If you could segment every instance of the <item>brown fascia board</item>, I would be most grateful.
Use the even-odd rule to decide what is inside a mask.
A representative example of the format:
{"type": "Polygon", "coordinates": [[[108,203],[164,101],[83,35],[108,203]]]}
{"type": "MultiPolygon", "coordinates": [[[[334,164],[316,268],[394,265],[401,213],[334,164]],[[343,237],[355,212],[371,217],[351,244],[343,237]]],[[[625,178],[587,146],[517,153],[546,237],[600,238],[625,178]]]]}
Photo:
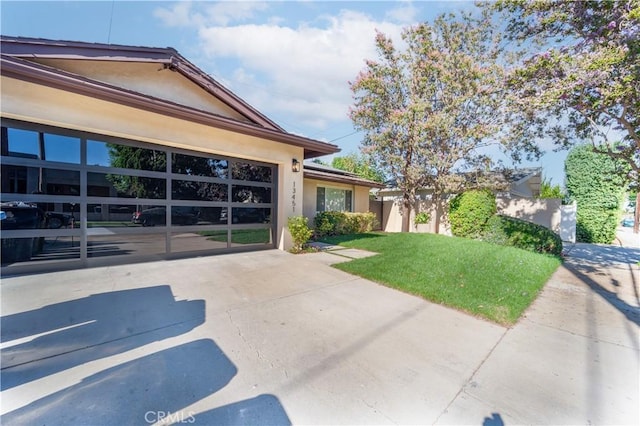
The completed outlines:
{"type": "Polygon", "coordinates": [[[130,46],[68,41],[60,41],[44,39],[0,36],[0,49],[2,53],[14,57],[29,59],[41,58],[46,59],[103,60],[107,61],[157,63],[163,64],[166,68],[179,73],[217,98],[242,115],[262,126],[276,130],[285,131],[281,127],[220,84],[181,55],[174,49],[169,47],[161,48],[130,46]]]}
{"type": "Polygon", "coordinates": [[[262,138],[303,148],[305,159],[318,157],[339,152],[339,148],[335,145],[287,133],[283,131],[260,127],[256,125],[238,121],[204,111],[199,110],[104,83],[95,81],[84,77],[35,63],[8,56],[2,55],[0,62],[0,73],[4,76],[103,100],[163,115],[197,123],[250,136],[262,138]]]}
{"type": "Polygon", "coordinates": [[[385,188],[385,185],[377,182],[361,178],[347,176],[339,174],[333,174],[329,172],[322,172],[314,170],[310,170],[304,169],[304,178],[314,179],[333,182],[340,183],[363,186],[373,188],[378,188],[380,189],[385,188]]]}

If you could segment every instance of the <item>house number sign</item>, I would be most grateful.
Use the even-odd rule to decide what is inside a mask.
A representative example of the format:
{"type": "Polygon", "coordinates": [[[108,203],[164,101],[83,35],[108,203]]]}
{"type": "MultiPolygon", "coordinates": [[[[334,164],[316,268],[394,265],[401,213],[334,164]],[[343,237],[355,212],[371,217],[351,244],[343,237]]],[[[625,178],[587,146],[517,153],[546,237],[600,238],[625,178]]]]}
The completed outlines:
{"type": "Polygon", "coordinates": [[[291,201],[292,207],[292,211],[295,212],[296,210],[296,186],[295,181],[293,181],[292,192],[291,201]]]}

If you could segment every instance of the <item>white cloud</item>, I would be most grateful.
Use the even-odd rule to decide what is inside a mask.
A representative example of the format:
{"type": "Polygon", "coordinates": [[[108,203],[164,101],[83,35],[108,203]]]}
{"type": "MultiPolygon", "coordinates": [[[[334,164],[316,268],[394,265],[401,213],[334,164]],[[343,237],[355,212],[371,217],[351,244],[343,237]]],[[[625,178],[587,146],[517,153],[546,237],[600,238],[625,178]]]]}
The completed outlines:
{"type": "MultiPolygon", "coordinates": [[[[376,28],[395,38],[399,38],[401,26],[387,22],[377,22],[365,14],[344,9],[337,16],[324,16],[314,25],[307,23],[294,28],[282,26],[272,22],[261,24],[251,24],[232,26],[202,26],[199,31],[204,52],[213,59],[230,58],[237,60],[243,69],[241,75],[249,74],[265,76],[261,83],[254,81],[255,87],[247,89],[240,86],[232,89],[239,92],[247,101],[268,114],[273,111],[279,116],[287,117],[287,122],[301,122],[324,130],[333,121],[347,119],[348,107],[351,103],[351,94],[348,84],[364,66],[364,58],[376,58],[374,40],[376,28]]],[[[246,80],[237,83],[247,84],[246,80]]]]}
{"type": "Polygon", "coordinates": [[[243,21],[251,18],[255,16],[255,12],[265,11],[268,7],[267,3],[263,2],[235,1],[224,1],[222,2],[217,2],[207,8],[207,14],[208,22],[219,25],[227,25],[234,21],[243,21]]]}
{"type": "Polygon", "coordinates": [[[205,25],[220,25],[225,26],[236,21],[244,21],[254,17],[256,12],[260,12],[268,9],[268,3],[264,2],[236,1],[226,1],[211,3],[198,3],[195,7],[192,1],[181,1],[176,3],[171,8],[159,7],[154,12],[154,16],[158,18],[166,25],[172,27],[201,27],[205,25]],[[203,9],[202,13],[196,10],[197,6],[203,9]]]}
{"type": "Polygon", "coordinates": [[[415,23],[418,12],[418,9],[414,6],[412,2],[408,1],[409,2],[403,2],[402,6],[387,11],[386,16],[389,20],[405,24],[411,24],[415,23]]]}
{"type": "Polygon", "coordinates": [[[178,27],[199,26],[204,24],[204,17],[200,14],[192,11],[192,3],[189,1],[175,3],[171,8],[158,8],[154,10],[154,16],[162,21],[166,26],[173,27],[178,27]]]}

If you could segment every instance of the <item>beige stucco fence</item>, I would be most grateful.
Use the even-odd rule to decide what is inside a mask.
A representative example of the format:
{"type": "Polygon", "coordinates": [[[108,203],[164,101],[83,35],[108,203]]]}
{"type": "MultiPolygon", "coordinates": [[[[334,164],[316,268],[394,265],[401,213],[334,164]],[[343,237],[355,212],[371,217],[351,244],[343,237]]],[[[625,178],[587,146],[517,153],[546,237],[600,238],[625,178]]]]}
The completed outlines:
{"type": "MultiPolygon", "coordinates": [[[[575,205],[563,206],[560,199],[542,199],[519,197],[498,197],[496,201],[499,214],[524,220],[544,226],[558,234],[566,241],[575,242],[575,205]]],[[[399,200],[386,199],[383,201],[376,200],[370,202],[370,211],[376,214],[379,225],[378,229],[387,232],[402,232],[402,218],[399,200]]],[[[416,208],[412,212],[410,232],[435,232],[435,216],[430,200],[422,200],[416,203],[416,208]],[[417,212],[429,212],[431,216],[431,223],[415,225],[413,220],[417,212]]],[[[444,216],[440,225],[440,233],[450,235],[450,229],[444,216]]]]}

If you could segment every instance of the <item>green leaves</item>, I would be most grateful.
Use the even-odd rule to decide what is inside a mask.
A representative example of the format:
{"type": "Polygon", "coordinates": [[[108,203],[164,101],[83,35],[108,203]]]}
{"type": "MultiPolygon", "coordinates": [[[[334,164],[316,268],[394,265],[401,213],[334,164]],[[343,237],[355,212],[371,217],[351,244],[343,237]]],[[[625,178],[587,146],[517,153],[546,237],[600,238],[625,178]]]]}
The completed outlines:
{"type": "Polygon", "coordinates": [[[444,190],[444,180],[462,164],[480,163],[476,158],[482,155],[476,150],[488,139],[502,131],[506,116],[502,110],[502,82],[504,73],[499,61],[500,53],[499,38],[487,16],[476,20],[468,15],[444,15],[437,18],[433,24],[422,24],[404,29],[403,33],[404,49],[398,49],[389,38],[379,32],[376,38],[379,60],[367,62],[367,66],[350,86],[355,100],[349,114],[356,128],[364,132],[363,149],[389,178],[394,179],[403,196],[403,206],[408,209],[414,204],[417,189],[427,186],[432,189],[437,200],[444,190]]]}
{"type": "Polygon", "coordinates": [[[569,153],[565,162],[566,180],[566,185],[569,196],[577,201],[577,241],[610,244],[615,237],[616,231],[627,184],[619,168],[625,168],[625,163],[595,151],[593,147],[585,144],[572,149],[569,153]]]}

